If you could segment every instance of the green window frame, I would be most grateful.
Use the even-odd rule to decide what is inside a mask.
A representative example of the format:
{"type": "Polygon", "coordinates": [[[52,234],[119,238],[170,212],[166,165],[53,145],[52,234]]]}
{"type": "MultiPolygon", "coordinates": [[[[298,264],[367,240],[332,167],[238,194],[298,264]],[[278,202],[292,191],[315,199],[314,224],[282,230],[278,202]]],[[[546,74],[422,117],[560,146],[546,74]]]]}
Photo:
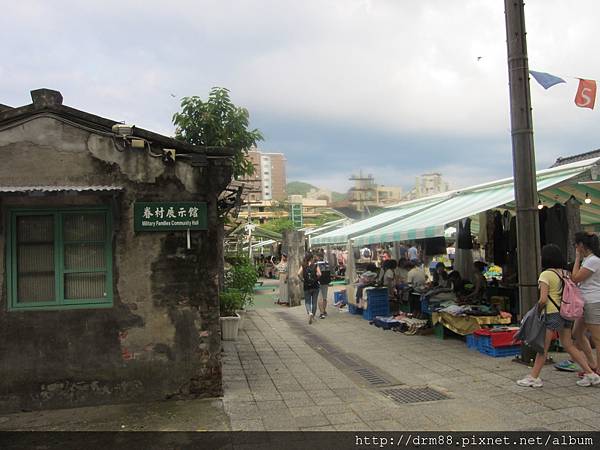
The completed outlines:
{"type": "Polygon", "coordinates": [[[109,207],[81,207],[77,208],[37,209],[12,208],[8,210],[7,263],[8,309],[14,311],[82,309],[89,308],[109,308],[113,306],[112,241],[112,217],[109,207]]]}

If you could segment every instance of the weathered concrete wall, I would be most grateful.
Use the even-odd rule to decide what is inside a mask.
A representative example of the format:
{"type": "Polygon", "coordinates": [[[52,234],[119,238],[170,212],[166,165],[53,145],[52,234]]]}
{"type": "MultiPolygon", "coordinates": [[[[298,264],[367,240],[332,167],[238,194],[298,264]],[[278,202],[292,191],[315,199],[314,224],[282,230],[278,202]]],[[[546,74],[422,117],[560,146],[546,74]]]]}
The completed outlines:
{"type": "Polygon", "coordinates": [[[180,162],[171,168],[141,150],[118,151],[111,137],[95,135],[47,116],[0,132],[0,185],[118,185],[125,189],[117,196],[91,194],[71,196],[52,194],[41,197],[14,195],[0,196],[0,347],[0,411],[164,398],[173,395],[215,396],[221,393],[221,374],[218,295],[219,263],[222,259],[222,230],[216,206],[217,195],[230,179],[231,169],[227,164],[198,170],[180,162]],[[12,206],[76,206],[110,204],[114,212],[113,264],[114,308],[106,309],[8,312],[5,261],[7,209],[12,206]],[[185,232],[151,232],[135,234],[133,230],[133,202],[158,200],[181,201],[207,201],[209,230],[192,232],[192,249],[187,251],[185,232]]]}

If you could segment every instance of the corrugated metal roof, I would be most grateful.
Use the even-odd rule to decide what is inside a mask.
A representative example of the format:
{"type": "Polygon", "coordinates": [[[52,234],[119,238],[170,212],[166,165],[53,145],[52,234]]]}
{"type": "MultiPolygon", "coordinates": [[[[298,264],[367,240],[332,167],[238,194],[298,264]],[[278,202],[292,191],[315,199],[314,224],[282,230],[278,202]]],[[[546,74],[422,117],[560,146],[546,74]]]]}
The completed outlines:
{"type": "Polygon", "coordinates": [[[20,193],[43,192],[65,192],[69,191],[74,192],[92,192],[105,191],[103,192],[112,191],[122,191],[124,187],[118,186],[94,185],[81,186],[67,185],[65,186],[0,186],[0,193],[20,193]]]}

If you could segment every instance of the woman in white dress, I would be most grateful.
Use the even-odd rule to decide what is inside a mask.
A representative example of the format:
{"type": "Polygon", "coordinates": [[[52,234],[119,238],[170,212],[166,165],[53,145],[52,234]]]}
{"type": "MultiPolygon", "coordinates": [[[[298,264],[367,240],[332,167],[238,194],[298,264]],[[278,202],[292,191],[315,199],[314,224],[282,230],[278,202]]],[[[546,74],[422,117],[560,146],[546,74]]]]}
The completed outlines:
{"type": "Polygon", "coordinates": [[[279,283],[279,297],[278,304],[289,304],[288,291],[288,264],[287,255],[283,252],[280,262],[276,265],[276,269],[278,273],[279,283]]]}

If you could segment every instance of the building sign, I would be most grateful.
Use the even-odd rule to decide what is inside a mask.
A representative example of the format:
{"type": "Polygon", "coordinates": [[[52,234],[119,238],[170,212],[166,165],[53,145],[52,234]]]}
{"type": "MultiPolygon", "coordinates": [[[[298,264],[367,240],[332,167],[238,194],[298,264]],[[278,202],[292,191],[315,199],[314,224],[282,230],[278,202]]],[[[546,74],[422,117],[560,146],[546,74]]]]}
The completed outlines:
{"type": "Polygon", "coordinates": [[[291,204],[291,220],[295,228],[301,228],[303,225],[303,205],[301,204],[291,204]]]}
{"type": "Polygon", "coordinates": [[[134,231],[162,231],[185,230],[207,230],[207,210],[206,203],[202,202],[134,202],[134,231]]]}

